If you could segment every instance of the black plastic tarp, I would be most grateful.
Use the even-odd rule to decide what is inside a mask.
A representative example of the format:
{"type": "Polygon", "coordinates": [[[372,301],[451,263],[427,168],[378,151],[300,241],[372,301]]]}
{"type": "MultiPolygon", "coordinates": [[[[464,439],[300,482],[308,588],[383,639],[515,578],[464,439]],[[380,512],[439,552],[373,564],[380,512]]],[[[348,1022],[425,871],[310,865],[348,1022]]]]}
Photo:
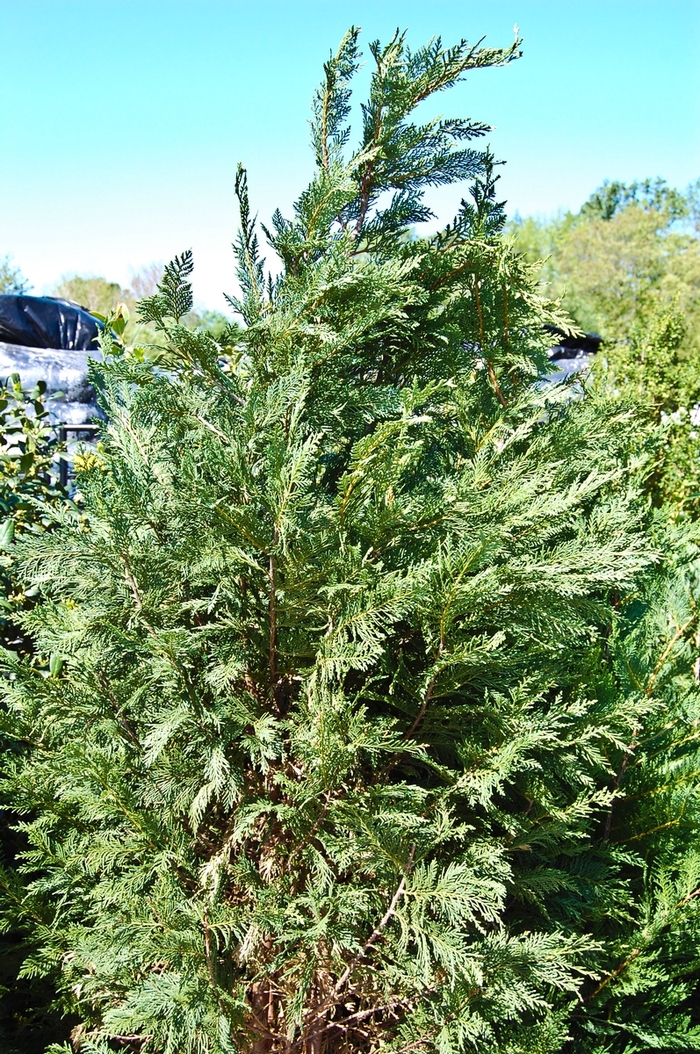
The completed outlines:
{"type": "Polygon", "coordinates": [[[545,324],[543,328],[554,336],[555,345],[550,351],[550,358],[554,359],[565,358],[571,358],[585,354],[596,354],[604,340],[598,333],[582,333],[574,336],[551,324],[545,324]]]}
{"type": "Polygon", "coordinates": [[[0,295],[0,342],[34,348],[97,351],[96,339],[100,329],[100,323],[84,309],[61,299],[18,295],[0,295]]]}

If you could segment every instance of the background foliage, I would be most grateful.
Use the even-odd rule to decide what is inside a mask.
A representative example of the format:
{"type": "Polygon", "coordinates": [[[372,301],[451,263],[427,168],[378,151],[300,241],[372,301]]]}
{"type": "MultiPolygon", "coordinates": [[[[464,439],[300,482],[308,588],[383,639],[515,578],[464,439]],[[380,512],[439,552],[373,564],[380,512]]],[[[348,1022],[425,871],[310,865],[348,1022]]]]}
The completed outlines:
{"type": "Polygon", "coordinates": [[[568,213],[549,220],[517,219],[509,226],[516,245],[529,259],[544,258],[540,281],[551,294],[560,297],[565,308],[584,330],[599,331],[605,343],[593,370],[595,380],[612,395],[636,400],[640,422],[659,429],[656,461],[648,482],[656,504],[670,504],[678,515],[697,516],[700,509],[700,363],[700,264],[699,183],[682,192],[669,187],[659,178],[638,183],[607,182],[592,195],[576,216],[568,213]]]}
{"type": "MultiPolygon", "coordinates": [[[[138,301],[155,293],[164,273],[164,266],[157,264],[151,264],[133,273],[130,285],[125,288],[102,277],[71,275],[63,277],[52,290],[52,294],[74,302],[106,318],[116,312],[120,304],[126,305],[129,313],[128,323],[123,333],[124,342],[128,345],[163,345],[157,331],[146,323],[138,323],[136,309],[138,301]]],[[[192,307],[183,322],[191,328],[203,327],[216,338],[220,337],[232,323],[222,312],[207,310],[196,310],[192,307]]]]}
{"type": "Polygon", "coordinates": [[[29,292],[30,286],[17,267],[13,265],[9,257],[6,256],[0,260],[0,294],[18,294],[29,292]]]}
{"type": "MultiPolygon", "coordinates": [[[[59,482],[57,458],[63,453],[48,420],[42,383],[29,392],[22,389],[19,376],[15,374],[8,379],[0,396],[0,644],[46,672],[57,671],[61,660],[58,656],[37,657],[31,640],[16,623],[17,613],[31,609],[38,591],[27,586],[17,573],[17,540],[24,536],[35,536],[53,527],[57,507],[67,510],[74,507],[59,482]]],[[[27,934],[10,923],[0,934],[0,1047],[4,1054],[41,1054],[50,1042],[68,1031],[54,1002],[57,995],[51,979],[23,978],[19,976],[29,949],[27,934]]],[[[24,846],[22,836],[12,827],[12,818],[5,809],[0,814],[0,887],[3,897],[12,899],[22,895],[13,874],[14,863],[24,846]]],[[[15,749],[14,736],[7,737],[3,730],[0,734],[0,747],[3,757],[10,756],[15,749]]]]}

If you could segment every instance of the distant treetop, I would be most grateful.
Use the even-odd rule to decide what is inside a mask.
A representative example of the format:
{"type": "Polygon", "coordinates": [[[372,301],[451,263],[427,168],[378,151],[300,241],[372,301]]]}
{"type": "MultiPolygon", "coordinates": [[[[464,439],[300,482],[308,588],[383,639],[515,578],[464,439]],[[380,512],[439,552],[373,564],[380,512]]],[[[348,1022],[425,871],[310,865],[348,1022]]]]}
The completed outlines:
{"type": "Polygon", "coordinates": [[[13,265],[9,256],[0,259],[0,294],[11,294],[20,295],[29,292],[31,285],[24,277],[19,269],[13,265]]]}
{"type": "Polygon", "coordinates": [[[684,219],[689,216],[690,209],[688,197],[678,190],[669,186],[664,179],[657,177],[633,182],[629,184],[616,180],[607,180],[590,196],[581,209],[581,215],[587,218],[609,220],[630,204],[637,204],[646,211],[657,211],[672,220],[684,219]]]}

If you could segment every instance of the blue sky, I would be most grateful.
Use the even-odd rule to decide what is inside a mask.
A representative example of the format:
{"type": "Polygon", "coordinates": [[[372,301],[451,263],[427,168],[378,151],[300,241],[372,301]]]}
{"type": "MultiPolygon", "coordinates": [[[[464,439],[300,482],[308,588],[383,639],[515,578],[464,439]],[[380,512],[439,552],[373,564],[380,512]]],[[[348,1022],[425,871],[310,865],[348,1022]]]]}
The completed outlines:
{"type": "MultiPolygon", "coordinates": [[[[0,0],[0,149],[0,256],[9,252],[40,294],[65,273],[98,274],[126,283],[131,270],[191,247],[195,250],[195,291],[203,306],[223,308],[222,291],[235,288],[231,244],[237,226],[232,182],[238,159],[248,166],[253,205],[264,221],[277,206],[287,212],[312,171],[307,122],[311,97],[327,54],[351,23],[362,25],[364,42],[390,36],[396,27],[408,28],[414,46],[439,33],[448,44],[464,36],[500,46],[510,44],[516,21],[524,38],[524,57],[506,69],[477,71],[451,92],[438,97],[433,111],[477,118],[496,126],[489,138],[496,155],[507,161],[501,182],[511,212],[542,213],[579,206],[604,178],[631,179],[660,175],[681,188],[700,176],[700,0],[401,0],[323,2],[305,0],[0,0]]],[[[434,198],[442,219],[449,219],[462,194],[457,187],[434,198]]]]}

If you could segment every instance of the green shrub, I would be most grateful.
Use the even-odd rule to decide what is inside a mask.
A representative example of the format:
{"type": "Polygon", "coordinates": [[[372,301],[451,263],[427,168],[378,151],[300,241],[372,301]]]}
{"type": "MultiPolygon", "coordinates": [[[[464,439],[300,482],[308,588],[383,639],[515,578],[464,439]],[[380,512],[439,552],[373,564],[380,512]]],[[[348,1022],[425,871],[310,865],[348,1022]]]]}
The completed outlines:
{"type": "MultiPolygon", "coordinates": [[[[48,413],[45,406],[45,386],[42,382],[30,391],[23,390],[19,376],[12,375],[0,393],[0,636],[3,647],[38,665],[44,672],[52,665],[50,656],[46,661],[34,655],[31,641],[16,622],[17,615],[30,609],[37,591],[22,584],[17,572],[15,540],[39,534],[52,527],[59,506],[67,506],[67,496],[59,484],[57,460],[62,450],[48,421],[48,413]]],[[[0,933],[0,1048],[4,1054],[41,1054],[50,1040],[66,1033],[59,1011],[53,1004],[57,995],[50,978],[39,981],[20,976],[32,941],[25,927],[14,928],[11,923],[0,933]]],[[[0,884],[3,896],[11,901],[23,895],[13,867],[17,857],[26,844],[22,836],[9,825],[10,815],[3,810],[0,814],[0,884]]],[[[0,748],[5,760],[18,748],[13,734],[7,737],[5,716],[0,716],[0,748]]]]}
{"type": "Polygon", "coordinates": [[[621,401],[537,384],[547,368],[545,322],[567,324],[537,293],[535,272],[500,237],[505,222],[490,154],[469,145],[487,126],[462,120],[413,121],[415,106],[475,68],[509,62],[518,52],[431,44],[411,53],[402,36],[371,46],[374,68],[359,145],[348,159],[349,84],[360,60],[354,29],[329,60],[313,106],[316,173],[289,220],[276,213],[268,238],[284,265],[279,279],[265,280],[243,169],[236,179],[243,227],[237,244],[244,328],[233,349],[180,323],[191,307],[191,253],[174,260],[140,313],[163,334],[172,370],[156,372],[105,339],[106,363],[92,368],[108,414],[101,454],[80,466],[85,518],[22,540],[26,579],[43,597],[20,621],[36,646],[37,663],[4,655],[6,726],[11,741],[2,793],[25,841],[16,900],[5,898],[6,918],[30,937],[24,973],[35,978],[59,970],[63,1005],[81,1020],[72,1035],[73,1050],[195,1054],[490,1050],[510,1054],[568,1049],[589,1053],[698,1049],[700,1031],[691,1018],[698,983],[697,722],[697,555],[692,537],[672,536],[661,518],[654,524],[642,485],[647,467],[632,411],[621,401]],[[409,237],[412,226],[427,217],[423,188],[464,179],[471,189],[454,222],[434,236],[409,237]]]}
{"type": "Polygon", "coordinates": [[[42,381],[31,391],[23,391],[19,374],[13,374],[0,392],[0,636],[3,646],[23,651],[29,647],[12,616],[26,607],[35,591],[25,589],[16,578],[13,540],[27,534],[36,534],[45,531],[52,524],[54,509],[67,498],[58,480],[57,458],[62,452],[45,406],[46,385],[42,381]]]}

